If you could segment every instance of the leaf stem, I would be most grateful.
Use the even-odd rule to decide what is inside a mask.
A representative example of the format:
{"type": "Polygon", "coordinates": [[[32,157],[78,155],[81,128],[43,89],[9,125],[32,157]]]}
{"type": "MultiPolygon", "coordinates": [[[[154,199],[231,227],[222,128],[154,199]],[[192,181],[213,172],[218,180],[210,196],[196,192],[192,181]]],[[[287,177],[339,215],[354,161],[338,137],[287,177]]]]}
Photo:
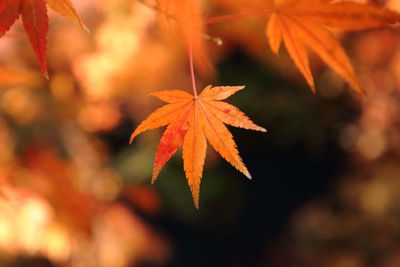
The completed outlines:
{"type": "Polygon", "coordinates": [[[254,16],[258,16],[269,15],[272,11],[273,13],[273,9],[260,9],[262,10],[258,10],[247,13],[236,14],[220,16],[208,18],[204,20],[204,24],[211,24],[215,23],[224,22],[231,20],[237,19],[254,16]]]}
{"type": "Polygon", "coordinates": [[[197,99],[198,95],[197,94],[196,82],[195,77],[194,67],[193,54],[193,46],[191,40],[188,40],[188,44],[189,58],[190,72],[192,84],[192,88],[194,97],[197,99]]]}
{"type": "Polygon", "coordinates": [[[161,14],[174,21],[176,21],[176,18],[170,14],[164,11],[156,4],[151,4],[146,0],[139,0],[140,3],[149,8],[154,10],[155,11],[160,13],[161,14]]]}

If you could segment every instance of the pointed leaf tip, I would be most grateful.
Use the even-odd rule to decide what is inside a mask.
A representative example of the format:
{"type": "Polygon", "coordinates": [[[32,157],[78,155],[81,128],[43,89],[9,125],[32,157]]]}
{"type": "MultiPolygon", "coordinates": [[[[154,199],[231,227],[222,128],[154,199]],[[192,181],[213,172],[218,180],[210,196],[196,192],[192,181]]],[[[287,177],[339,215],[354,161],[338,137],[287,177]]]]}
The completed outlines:
{"type": "Polygon", "coordinates": [[[89,33],[91,32],[79,17],[71,1],[72,0],[45,0],[49,7],[50,7],[55,11],[61,15],[71,20],[78,25],[85,31],[89,33]]]}
{"type": "Polygon", "coordinates": [[[250,180],[252,180],[252,178],[251,174],[247,171],[247,172],[243,174],[250,180]]]}
{"type": "Polygon", "coordinates": [[[135,137],[132,133],[132,135],[130,137],[129,145],[131,145],[135,137]]]}
{"type": "Polygon", "coordinates": [[[310,89],[313,95],[314,94],[315,96],[316,92],[316,88],[314,84],[312,85],[310,85],[310,89]]]}
{"type": "Polygon", "coordinates": [[[246,87],[244,86],[217,86],[213,87],[209,85],[201,92],[200,97],[205,98],[207,98],[215,100],[223,100],[231,96],[239,91],[244,89],[246,87]]]}
{"type": "Polygon", "coordinates": [[[84,24],[80,27],[83,27],[83,30],[87,32],[89,34],[91,34],[91,30],[84,24]]]}
{"type": "Polygon", "coordinates": [[[193,98],[194,97],[190,94],[184,91],[180,90],[162,90],[164,91],[159,91],[153,92],[148,95],[155,97],[156,97],[163,101],[167,103],[178,103],[183,101],[187,101],[193,98]]]}

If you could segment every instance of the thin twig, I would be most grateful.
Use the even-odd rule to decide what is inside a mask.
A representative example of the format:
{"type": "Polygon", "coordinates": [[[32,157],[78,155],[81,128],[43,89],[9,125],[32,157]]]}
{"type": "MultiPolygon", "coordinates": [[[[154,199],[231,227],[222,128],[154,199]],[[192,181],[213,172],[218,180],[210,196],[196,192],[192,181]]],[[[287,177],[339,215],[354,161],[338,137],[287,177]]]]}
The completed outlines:
{"type": "Polygon", "coordinates": [[[177,21],[177,19],[172,15],[164,11],[156,4],[151,4],[146,0],[137,0],[145,6],[149,8],[155,10],[153,11],[159,12],[159,13],[164,15],[169,19],[174,20],[172,21],[177,21]]]}

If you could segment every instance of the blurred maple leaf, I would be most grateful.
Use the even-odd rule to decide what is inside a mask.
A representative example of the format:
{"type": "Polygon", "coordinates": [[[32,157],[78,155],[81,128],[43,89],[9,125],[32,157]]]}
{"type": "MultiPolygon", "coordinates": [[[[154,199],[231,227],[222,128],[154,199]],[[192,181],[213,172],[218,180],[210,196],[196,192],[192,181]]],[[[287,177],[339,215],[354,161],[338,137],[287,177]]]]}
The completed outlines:
{"type": "Polygon", "coordinates": [[[214,68],[206,48],[205,41],[203,37],[204,27],[201,1],[197,0],[156,0],[157,8],[160,12],[161,20],[162,24],[166,30],[174,35],[179,35],[181,40],[184,41],[184,45],[190,42],[193,50],[196,66],[201,73],[208,76],[214,72],[214,68]]]}
{"type": "Polygon", "coordinates": [[[244,89],[244,86],[221,87],[217,87],[207,86],[198,97],[179,90],[169,90],[157,92],[150,94],[168,103],[154,112],[138,126],[131,136],[131,143],[137,135],[144,131],[168,125],[166,130],[161,138],[155,158],[152,180],[154,182],[162,168],[165,164],[182,145],[183,151],[184,168],[192,194],[195,205],[197,209],[199,205],[199,195],[200,185],[206,153],[207,144],[206,139],[210,142],[211,146],[227,161],[247,177],[251,179],[251,176],[239,155],[237,148],[232,135],[223,123],[237,127],[265,132],[265,129],[254,124],[245,114],[235,107],[225,102],[219,101],[227,98],[240,90],[244,89]]]}
{"type": "Polygon", "coordinates": [[[327,64],[347,81],[353,89],[359,92],[363,91],[348,57],[339,42],[331,31],[325,27],[332,27],[347,31],[352,30],[360,30],[383,27],[400,22],[400,14],[371,5],[351,2],[340,2],[328,0],[275,0],[275,7],[269,19],[266,33],[272,50],[276,55],[283,40],[289,53],[295,64],[307,81],[313,92],[315,92],[315,87],[313,77],[309,65],[307,47],[317,53],[327,64]]]}
{"type": "Polygon", "coordinates": [[[48,17],[46,4],[52,8],[55,11],[79,24],[82,28],[87,29],[79,18],[70,0],[1,0],[0,7],[0,37],[6,33],[20,16],[22,16],[23,24],[40,64],[41,69],[46,78],[48,75],[47,70],[46,59],[47,41],[46,37],[48,30],[48,17]]]}

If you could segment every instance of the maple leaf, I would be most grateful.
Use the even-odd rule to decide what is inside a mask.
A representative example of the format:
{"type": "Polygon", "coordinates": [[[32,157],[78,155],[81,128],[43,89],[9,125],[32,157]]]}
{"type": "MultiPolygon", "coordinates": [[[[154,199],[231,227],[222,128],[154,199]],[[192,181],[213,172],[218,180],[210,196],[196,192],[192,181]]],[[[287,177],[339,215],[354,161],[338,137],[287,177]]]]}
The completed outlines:
{"type": "Polygon", "coordinates": [[[45,76],[48,76],[47,72],[46,57],[47,43],[48,21],[47,8],[46,4],[55,11],[79,24],[83,29],[87,30],[87,29],[79,18],[70,0],[1,0],[0,5],[0,37],[4,35],[21,15],[24,27],[34,51],[38,59],[41,69],[45,76]]]}
{"type": "Polygon", "coordinates": [[[152,178],[152,182],[154,182],[165,163],[173,156],[180,147],[183,147],[183,153],[184,169],[192,194],[196,209],[199,205],[199,195],[200,185],[206,153],[207,143],[206,139],[216,151],[228,162],[247,177],[251,178],[250,174],[239,155],[237,148],[232,135],[224,123],[232,126],[259,131],[266,132],[265,129],[253,123],[246,115],[233,105],[221,101],[241,90],[245,88],[242,86],[219,87],[207,86],[199,96],[194,96],[186,92],[178,90],[171,90],[155,92],[150,95],[157,97],[168,104],[158,109],[148,116],[136,129],[131,136],[130,144],[137,135],[147,130],[156,128],[168,125],[160,140],[155,158],[152,178]]]}
{"type": "Polygon", "coordinates": [[[266,32],[272,52],[277,54],[283,41],[289,54],[311,88],[315,93],[315,86],[313,77],[310,69],[307,48],[311,49],[321,57],[324,62],[328,65],[348,82],[352,88],[358,92],[363,92],[361,85],[357,79],[353,68],[348,57],[339,42],[331,31],[327,27],[335,28],[347,31],[356,30],[362,30],[383,27],[400,22],[400,14],[368,4],[361,4],[353,2],[343,2],[324,0],[275,0],[275,7],[269,19],[266,32]]]}
{"type": "Polygon", "coordinates": [[[205,41],[203,37],[204,27],[202,12],[202,4],[200,0],[156,0],[157,8],[160,12],[160,16],[162,24],[167,32],[173,35],[178,35],[183,42],[183,46],[187,46],[188,42],[192,46],[193,52],[195,55],[195,63],[198,70],[201,73],[206,76],[210,76],[215,71],[205,45],[205,41]]]}

